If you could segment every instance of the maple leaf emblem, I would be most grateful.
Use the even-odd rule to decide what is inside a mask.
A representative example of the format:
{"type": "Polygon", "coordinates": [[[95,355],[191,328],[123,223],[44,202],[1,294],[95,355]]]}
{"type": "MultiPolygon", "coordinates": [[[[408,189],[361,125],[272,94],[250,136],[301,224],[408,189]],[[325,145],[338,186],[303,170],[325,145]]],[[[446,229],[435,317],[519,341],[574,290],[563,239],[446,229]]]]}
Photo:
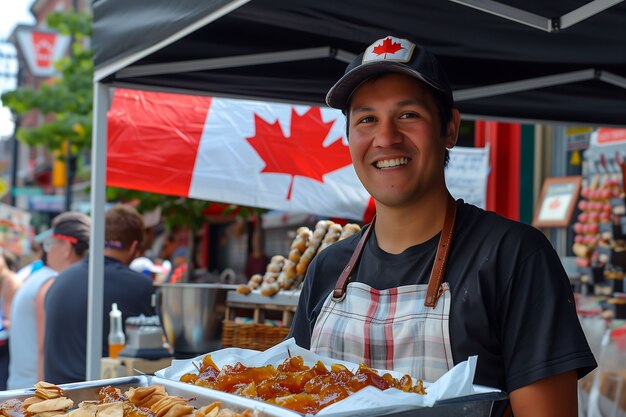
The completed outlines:
{"type": "Polygon", "coordinates": [[[373,48],[373,53],[379,55],[388,54],[393,54],[404,48],[397,42],[393,42],[391,38],[388,37],[384,39],[383,43],[373,48]]]}
{"type": "Polygon", "coordinates": [[[561,201],[559,199],[555,198],[549,204],[549,208],[553,210],[554,210],[558,209],[561,205],[561,201]]]}
{"type": "Polygon", "coordinates": [[[334,122],[324,122],[321,117],[321,113],[319,107],[312,107],[300,117],[292,107],[291,118],[291,136],[285,136],[279,122],[269,123],[255,113],[255,136],[246,139],[266,164],[261,173],[275,173],[291,175],[291,179],[286,200],[290,200],[295,177],[300,176],[309,178],[322,183],[325,174],[344,167],[352,163],[348,148],[337,138],[330,146],[324,147],[323,144],[334,122]]]}

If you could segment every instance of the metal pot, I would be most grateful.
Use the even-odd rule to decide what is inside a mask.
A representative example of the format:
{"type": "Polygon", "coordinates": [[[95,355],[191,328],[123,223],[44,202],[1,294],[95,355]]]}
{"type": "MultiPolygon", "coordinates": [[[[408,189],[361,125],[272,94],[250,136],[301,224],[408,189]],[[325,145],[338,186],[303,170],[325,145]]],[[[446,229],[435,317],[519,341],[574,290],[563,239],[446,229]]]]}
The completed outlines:
{"type": "Polygon", "coordinates": [[[221,348],[221,338],[222,324],[225,314],[227,292],[235,289],[236,285],[216,284],[159,284],[157,288],[157,313],[168,341],[174,349],[175,353],[185,355],[207,353],[221,348]]]}

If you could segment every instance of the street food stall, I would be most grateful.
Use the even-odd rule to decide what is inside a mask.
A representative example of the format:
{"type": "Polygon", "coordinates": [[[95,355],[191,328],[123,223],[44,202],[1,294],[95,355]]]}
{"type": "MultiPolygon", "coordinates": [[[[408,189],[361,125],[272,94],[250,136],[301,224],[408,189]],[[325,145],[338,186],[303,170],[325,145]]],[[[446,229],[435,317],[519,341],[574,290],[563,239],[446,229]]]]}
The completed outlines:
{"type": "Polygon", "coordinates": [[[107,125],[106,120],[111,87],[261,99],[306,104],[321,104],[328,88],[343,72],[345,66],[366,43],[388,33],[403,33],[432,48],[448,68],[457,101],[463,114],[511,120],[560,121],[608,125],[623,125],[626,109],[623,94],[626,61],[615,54],[622,49],[626,27],[622,25],[624,5],[619,2],[598,1],[571,11],[569,1],[524,3],[520,8],[495,2],[340,2],[309,2],[302,0],[285,3],[266,1],[201,1],[184,3],[162,0],[158,6],[144,1],[99,0],[94,3],[94,45],[96,65],[92,186],[93,227],[90,270],[90,324],[88,362],[88,379],[98,375],[100,338],[102,273],[101,266],[107,125]]]}

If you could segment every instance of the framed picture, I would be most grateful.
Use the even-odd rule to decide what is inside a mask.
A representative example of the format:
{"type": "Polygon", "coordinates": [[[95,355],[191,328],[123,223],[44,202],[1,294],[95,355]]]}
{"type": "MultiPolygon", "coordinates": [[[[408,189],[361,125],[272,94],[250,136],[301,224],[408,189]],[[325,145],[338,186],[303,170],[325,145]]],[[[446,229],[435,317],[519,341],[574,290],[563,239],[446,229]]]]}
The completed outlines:
{"type": "Polygon", "coordinates": [[[555,177],[545,179],[532,224],[534,227],[565,227],[569,225],[576,204],[578,199],[581,185],[581,176],[570,176],[568,177],[555,177]]]}

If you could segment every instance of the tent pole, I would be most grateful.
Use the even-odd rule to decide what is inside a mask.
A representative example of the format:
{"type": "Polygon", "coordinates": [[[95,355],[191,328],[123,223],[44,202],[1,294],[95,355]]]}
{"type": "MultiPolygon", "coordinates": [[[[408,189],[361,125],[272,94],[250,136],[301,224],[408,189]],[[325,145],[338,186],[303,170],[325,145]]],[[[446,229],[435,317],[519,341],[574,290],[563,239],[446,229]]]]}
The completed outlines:
{"type": "Polygon", "coordinates": [[[625,0],[594,0],[564,15],[560,19],[560,28],[561,30],[574,25],[611,7],[624,1],[625,0]]]}
{"type": "Polygon", "coordinates": [[[86,381],[100,379],[100,369],[103,343],[102,338],[103,319],[104,255],[104,216],[106,199],[105,194],[107,138],[107,112],[109,105],[108,86],[97,81],[94,85],[93,110],[92,162],[91,179],[91,192],[90,199],[92,227],[90,238],[88,292],[87,341],[86,364],[86,381]]]}
{"type": "Polygon", "coordinates": [[[502,83],[454,91],[454,97],[455,101],[462,101],[513,93],[554,86],[589,80],[597,78],[597,72],[593,69],[583,70],[528,79],[502,83]]]}
{"type": "Polygon", "coordinates": [[[599,78],[600,80],[619,87],[626,89],[626,77],[623,77],[616,74],[611,73],[604,71],[603,70],[600,74],[599,78]]]}
{"type": "Polygon", "coordinates": [[[450,1],[488,13],[513,21],[538,29],[548,32],[556,32],[572,26],[609,8],[624,1],[625,0],[594,0],[560,17],[548,18],[491,0],[450,0],[450,1]]]}
{"type": "Polygon", "coordinates": [[[450,0],[450,1],[488,13],[513,21],[538,29],[548,32],[550,32],[552,28],[552,24],[551,20],[545,17],[491,0],[450,0]]]}
{"type": "Polygon", "coordinates": [[[342,51],[337,51],[328,46],[322,47],[264,53],[205,59],[182,61],[164,64],[156,64],[138,65],[125,68],[118,71],[116,75],[117,79],[157,75],[231,68],[244,67],[252,65],[271,64],[286,62],[308,60],[333,57],[333,54],[341,52],[342,56],[349,53],[342,51]]]}

